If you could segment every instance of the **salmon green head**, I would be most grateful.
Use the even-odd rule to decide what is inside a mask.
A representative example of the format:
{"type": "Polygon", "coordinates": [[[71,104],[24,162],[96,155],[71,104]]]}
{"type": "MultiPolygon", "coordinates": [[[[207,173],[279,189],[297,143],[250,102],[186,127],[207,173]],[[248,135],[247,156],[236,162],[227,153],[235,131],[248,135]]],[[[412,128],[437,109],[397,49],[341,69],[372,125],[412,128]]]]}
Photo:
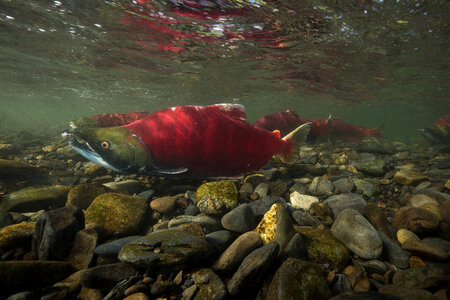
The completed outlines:
{"type": "Polygon", "coordinates": [[[111,127],[107,128],[79,128],[71,129],[67,134],[70,138],[69,144],[84,157],[102,166],[118,172],[129,173],[145,173],[146,168],[151,168],[152,162],[151,152],[139,137],[133,134],[126,127],[111,127]]]}

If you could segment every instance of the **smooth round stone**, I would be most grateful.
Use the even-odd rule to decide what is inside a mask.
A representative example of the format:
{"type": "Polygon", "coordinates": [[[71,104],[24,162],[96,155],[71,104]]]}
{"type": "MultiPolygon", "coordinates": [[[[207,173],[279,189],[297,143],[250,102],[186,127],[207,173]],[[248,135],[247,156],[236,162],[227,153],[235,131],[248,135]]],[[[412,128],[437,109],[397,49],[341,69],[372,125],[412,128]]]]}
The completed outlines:
{"type": "Polygon", "coordinates": [[[148,201],[152,198],[155,193],[155,191],[153,190],[147,190],[143,192],[142,192],[136,195],[146,200],[147,201],[148,201]]]}
{"type": "Polygon", "coordinates": [[[262,217],[272,206],[272,205],[276,203],[280,203],[284,205],[286,204],[286,202],[283,198],[274,196],[266,196],[261,199],[250,202],[249,205],[251,208],[255,217],[258,219],[262,217]]]}
{"type": "Polygon", "coordinates": [[[128,237],[120,238],[97,246],[94,251],[97,255],[104,257],[111,258],[117,258],[117,256],[119,252],[122,248],[125,245],[143,236],[130,236],[128,237]]]}
{"type": "Polygon", "coordinates": [[[16,160],[11,160],[1,159],[0,157],[0,178],[10,178],[20,176],[24,177],[22,176],[35,172],[39,169],[34,166],[22,161],[16,160]]]}
{"type": "Polygon", "coordinates": [[[402,169],[404,170],[402,170],[397,171],[394,175],[394,181],[399,184],[404,185],[416,185],[424,181],[430,180],[428,179],[430,178],[426,176],[415,170],[402,169]]]}
{"type": "Polygon", "coordinates": [[[288,188],[286,183],[284,181],[280,180],[276,180],[276,181],[269,182],[269,186],[270,194],[273,196],[279,196],[279,197],[283,196],[286,192],[288,188]]]}
{"type": "Polygon", "coordinates": [[[440,207],[440,214],[442,218],[442,222],[449,223],[450,223],[450,199],[442,203],[440,207]]]}
{"type": "Polygon", "coordinates": [[[383,232],[389,236],[392,237],[396,236],[395,235],[394,230],[387,219],[386,215],[384,214],[383,209],[377,206],[373,205],[367,205],[364,209],[363,214],[378,231],[383,232]]]}
{"type": "Polygon", "coordinates": [[[424,289],[435,286],[437,285],[444,275],[444,273],[441,269],[437,268],[425,267],[417,267],[399,271],[399,272],[394,274],[393,281],[394,286],[398,286],[410,288],[419,288],[424,289]]]}
{"type": "Polygon", "coordinates": [[[131,180],[127,180],[116,182],[114,182],[104,183],[105,186],[109,188],[115,192],[126,192],[130,194],[137,194],[141,192],[143,188],[142,184],[137,180],[133,180],[129,179],[131,180]]]}
{"type": "Polygon", "coordinates": [[[330,195],[334,192],[334,187],[331,181],[323,177],[315,177],[309,187],[309,192],[314,195],[318,196],[325,195],[330,195]]]}
{"type": "Polygon", "coordinates": [[[211,269],[200,269],[192,274],[192,278],[195,284],[199,288],[194,298],[199,300],[202,299],[213,299],[218,300],[225,299],[227,295],[227,290],[225,285],[222,281],[219,276],[214,273],[211,269]]]}
{"type": "Polygon", "coordinates": [[[198,261],[203,259],[209,255],[211,250],[208,243],[204,240],[182,230],[162,230],[137,239],[124,246],[119,253],[118,257],[121,261],[141,266],[150,266],[154,265],[161,266],[167,266],[187,264],[194,264],[198,261]]]}
{"type": "Polygon", "coordinates": [[[294,191],[294,192],[290,194],[290,204],[291,202],[293,208],[296,209],[302,209],[306,211],[310,209],[312,204],[318,202],[319,200],[317,197],[308,195],[301,194],[298,192],[294,191]]]}
{"type": "Polygon", "coordinates": [[[354,188],[354,184],[352,180],[348,178],[341,178],[333,183],[335,188],[341,193],[350,193],[354,188]]]}
{"type": "Polygon", "coordinates": [[[343,269],[350,258],[350,254],[348,248],[338,241],[328,229],[316,229],[309,227],[295,226],[295,230],[302,235],[305,241],[308,261],[319,264],[330,264],[334,268],[343,269]]]}
{"type": "Polygon", "coordinates": [[[439,206],[440,203],[432,197],[426,194],[414,194],[409,201],[410,205],[413,207],[421,207],[425,205],[432,205],[439,206]]]}
{"type": "Polygon", "coordinates": [[[298,259],[305,260],[307,259],[306,244],[305,239],[298,233],[296,233],[289,242],[286,247],[282,255],[282,259],[283,261],[289,258],[294,258],[298,259]]]}
{"type": "Polygon", "coordinates": [[[327,226],[331,226],[333,222],[331,215],[332,214],[330,209],[327,204],[326,204],[322,202],[316,202],[311,205],[310,213],[311,213],[317,216],[317,218],[327,226]]]}
{"type": "Polygon", "coordinates": [[[185,209],[184,213],[185,215],[194,216],[198,215],[200,212],[200,211],[197,206],[193,205],[187,205],[189,206],[185,209]]]}
{"type": "Polygon", "coordinates": [[[392,285],[386,285],[379,288],[379,292],[390,294],[402,298],[400,299],[417,300],[437,300],[435,296],[430,292],[426,290],[416,288],[412,287],[403,287],[392,285]]]}
{"type": "Polygon", "coordinates": [[[155,199],[150,202],[150,206],[153,210],[158,212],[162,214],[167,214],[172,212],[176,207],[176,196],[165,196],[167,197],[163,197],[157,198],[155,199]]]}
{"type": "Polygon", "coordinates": [[[70,188],[69,186],[55,185],[56,186],[34,187],[30,187],[13,192],[4,197],[0,203],[0,210],[19,212],[37,211],[42,209],[46,210],[62,207],[65,205],[70,188]]]}
{"type": "Polygon", "coordinates": [[[268,271],[276,261],[279,251],[279,245],[275,242],[271,242],[251,252],[242,262],[238,269],[233,275],[227,285],[227,290],[231,296],[235,296],[239,294],[245,294],[251,292],[263,282],[267,275],[268,271]]]}
{"type": "Polygon", "coordinates": [[[17,292],[27,290],[31,290],[51,285],[67,277],[77,270],[71,266],[71,265],[65,262],[49,261],[0,261],[0,290],[2,295],[8,295],[17,292]]]}
{"type": "Polygon", "coordinates": [[[147,210],[147,203],[143,198],[139,197],[116,193],[108,193],[97,196],[85,212],[86,224],[96,224],[105,230],[108,236],[124,236],[139,233],[144,222],[147,210]]]}
{"type": "Polygon", "coordinates": [[[141,292],[136,292],[138,293],[134,293],[122,299],[125,300],[149,300],[150,298],[145,293],[141,292]]]}
{"type": "Polygon", "coordinates": [[[99,195],[113,191],[111,189],[101,184],[97,183],[88,183],[86,184],[81,184],[74,187],[70,189],[67,198],[66,206],[73,205],[79,207],[84,210],[87,209],[94,199],[99,195]]]}
{"type": "Polygon", "coordinates": [[[281,253],[295,233],[292,222],[291,217],[287,209],[281,204],[274,204],[269,211],[265,214],[255,230],[261,237],[264,243],[277,242],[279,246],[281,253]]]}
{"type": "Polygon", "coordinates": [[[223,215],[227,211],[226,207],[224,203],[221,199],[209,196],[204,196],[197,202],[197,206],[200,212],[206,215],[213,216],[219,216],[223,215]]]}
{"type": "Polygon", "coordinates": [[[204,215],[191,216],[187,215],[182,215],[177,217],[170,220],[168,226],[170,228],[177,227],[187,223],[199,223],[203,229],[205,229],[207,233],[217,231],[222,229],[220,222],[216,219],[212,217],[204,215]]]}
{"type": "Polygon", "coordinates": [[[262,246],[263,242],[259,234],[255,232],[250,231],[239,236],[219,257],[215,262],[212,267],[212,269],[218,272],[228,273],[235,270],[246,256],[252,251],[257,248],[262,246]]]}
{"type": "Polygon", "coordinates": [[[243,233],[252,230],[256,227],[255,218],[252,210],[248,204],[243,204],[233,209],[222,217],[221,222],[222,226],[227,230],[235,232],[243,233]]]}
{"type": "Polygon", "coordinates": [[[324,278],[323,273],[317,265],[306,261],[292,258],[288,258],[277,270],[270,284],[267,289],[265,299],[269,300],[299,299],[297,300],[316,299],[329,299],[331,295],[326,278],[324,278]]]}
{"type": "Polygon", "coordinates": [[[234,239],[232,235],[229,231],[225,230],[221,230],[214,232],[210,233],[205,236],[205,239],[208,243],[212,249],[214,253],[221,253],[232,243],[234,239]]]}
{"type": "Polygon", "coordinates": [[[268,195],[269,187],[270,186],[266,183],[265,182],[258,184],[258,185],[253,192],[251,197],[253,201],[264,197],[268,195]]]}
{"type": "Polygon", "coordinates": [[[402,248],[420,257],[435,261],[443,261],[447,260],[448,256],[447,252],[440,248],[420,241],[410,239],[401,244],[402,248]]]}
{"type": "Polygon", "coordinates": [[[91,263],[94,256],[94,251],[97,244],[98,238],[98,234],[93,228],[89,228],[78,231],[74,239],[72,248],[70,254],[67,256],[66,261],[76,268],[79,269],[87,269],[91,263]]]}
{"type": "Polygon", "coordinates": [[[405,229],[399,229],[397,232],[397,239],[400,243],[401,244],[407,241],[408,240],[413,240],[420,241],[420,239],[416,234],[409,230],[405,229]]]}
{"type": "Polygon", "coordinates": [[[0,249],[5,250],[16,247],[28,244],[31,242],[31,239],[35,230],[36,224],[35,222],[21,222],[23,223],[14,224],[0,228],[0,249]]]}
{"type": "Polygon", "coordinates": [[[13,219],[10,213],[6,211],[0,210],[0,229],[6,226],[12,225],[14,223],[13,220],[13,219]]]}
{"type": "Polygon", "coordinates": [[[425,238],[421,241],[429,245],[432,245],[441,249],[447,252],[448,253],[450,253],[450,241],[445,240],[440,238],[428,237],[429,238],[425,238]]]}
{"type": "Polygon", "coordinates": [[[363,196],[353,193],[349,193],[347,194],[335,195],[328,198],[324,201],[330,208],[333,214],[335,219],[344,209],[351,208],[358,211],[362,214],[367,203],[362,197],[363,196]]]}
{"type": "Polygon", "coordinates": [[[355,179],[357,178],[353,179],[354,184],[357,190],[361,190],[363,194],[370,198],[371,197],[379,192],[378,188],[373,184],[367,181],[360,179],[355,179]]]}
{"type": "Polygon", "coordinates": [[[367,259],[375,259],[380,256],[383,248],[383,244],[380,236],[377,230],[356,210],[349,208],[342,211],[335,220],[331,228],[331,231],[336,238],[343,243],[353,252],[362,258],[367,259]]]}
{"type": "Polygon", "coordinates": [[[409,255],[394,241],[387,235],[382,232],[378,232],[383,242],[383,251],[382,255],[388,262],[398,267],[399,268],[404,269],[409,267],[409,255]]]}
{"type": "Polygon", "coordinates": [[[398,228],[404,227],[406,226],[407,228],[415,233],[427,233],[435,231],[439,225],[439,218],[432,213],[424,209],[415,207],[402,207],[396,211],[394,219],[391,223],[398,228]]]}
{"type": "Polygon", "coordinates": [[[350,291],[352,292],[347,292],[330,298],[330,300],[405,300],[402,298],[400,298],[394,295],[383,293],[371,291],[350,291]]]}
{"type": "Polygon", "coordinates": [[[196,191],[196,199],[199,201],[206,196],[211,198],[218,199],[223,203],[225,207],[229,210],[237,206],[238,204],[238,191],[234,182],[230,181],[219,181],[217,182],[210,182],[202,184],[196,191]]]}
{"type": "Polygon", "coordinates": [[[317,153],[313,148],[306,146],[302,146],[300,149],[299,154],[299,158],[300,162],[308,164],[315,164],[317,161],[317,153]]]}
{"type": "Polygon", "coordinates": [[[362,156],[363,160],[353,163],[353,166],[359,171],[365,174],[375,176],[381,176],[386,173],[385,168],[386,170],[385,161],[382,159],[365,159],[362,156]]]}

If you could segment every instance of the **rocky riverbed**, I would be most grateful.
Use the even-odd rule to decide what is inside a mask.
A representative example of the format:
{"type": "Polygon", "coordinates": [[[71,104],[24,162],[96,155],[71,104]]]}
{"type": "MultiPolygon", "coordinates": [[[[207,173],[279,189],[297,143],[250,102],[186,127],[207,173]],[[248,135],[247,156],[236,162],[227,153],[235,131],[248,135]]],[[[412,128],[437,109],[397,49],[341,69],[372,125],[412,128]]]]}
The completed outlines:
{"type": "Polygon", "coordinates": [[[298,162],[288,165],[272,160],[262,170],[235,180],[206,180],[168,179],[118,174],[86,161],[71,149],[66,142],[55,136],[38,137],[23,133],[0,137],[0,299],[241,299],[421,299],[448,299],[450,239],[450,161],[447,149],[435,149],[426,144],[418,145],[366,142],[360,145],[320,144],[302,146],[298,162]]]}

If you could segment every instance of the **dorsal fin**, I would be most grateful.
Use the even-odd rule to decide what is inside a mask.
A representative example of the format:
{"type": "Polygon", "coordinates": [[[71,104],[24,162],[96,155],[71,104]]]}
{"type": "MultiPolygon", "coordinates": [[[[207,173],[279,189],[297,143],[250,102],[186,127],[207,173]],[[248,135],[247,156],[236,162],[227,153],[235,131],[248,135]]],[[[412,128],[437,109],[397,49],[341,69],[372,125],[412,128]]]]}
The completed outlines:
{"type": "Polygon", "coordinates": [[[247,117],[246,115],[244,106],[240,104],[226,103],[223,103],[219,104],[211,105],[211,106],[219,108],[222,112],[231,118],[237,120],[245,122],[247,122],[247,117]]]}

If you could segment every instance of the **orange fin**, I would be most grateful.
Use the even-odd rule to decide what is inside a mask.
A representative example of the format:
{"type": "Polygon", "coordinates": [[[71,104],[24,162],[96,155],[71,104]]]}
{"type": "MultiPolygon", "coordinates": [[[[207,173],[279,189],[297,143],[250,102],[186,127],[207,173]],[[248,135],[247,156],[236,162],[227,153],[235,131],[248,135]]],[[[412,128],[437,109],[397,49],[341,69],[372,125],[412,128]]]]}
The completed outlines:
{"type": "Polygon", "coordinates": [[[276,136],[276,137],[281,138],[281,134],[279,130],[275,130],[271,132],[276,136]]]}

